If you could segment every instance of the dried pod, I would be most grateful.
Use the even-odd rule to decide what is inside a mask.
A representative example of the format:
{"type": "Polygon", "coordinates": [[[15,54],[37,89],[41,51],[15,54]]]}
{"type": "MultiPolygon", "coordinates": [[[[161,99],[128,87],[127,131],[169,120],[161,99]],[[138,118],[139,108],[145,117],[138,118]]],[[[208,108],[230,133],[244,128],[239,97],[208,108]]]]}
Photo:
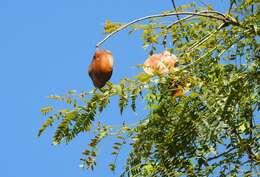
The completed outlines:
{"type": "Polygon", "coordinates": [[[98,88],[100,88],[104,87],[107,81],[111,78],[113,70],[113,57],[111,52],[107,50],[99,50],[97,49],[90,64],[88,68],[88,73],[93,82],[94,86],[98,88]]]}

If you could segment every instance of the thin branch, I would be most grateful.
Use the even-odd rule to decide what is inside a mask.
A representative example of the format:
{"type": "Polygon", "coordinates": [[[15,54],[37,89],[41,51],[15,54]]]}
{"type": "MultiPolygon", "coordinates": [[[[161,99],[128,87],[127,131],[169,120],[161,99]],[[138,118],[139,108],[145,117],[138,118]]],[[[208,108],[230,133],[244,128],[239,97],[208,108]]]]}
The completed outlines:
{"type": "MultiPolygon", "coordinates": [[[[171,0],[175,11],[177,12],[177,10],[176,5],[174,0],[171,0]]],[[[181,20],[179,14],[176,15],[178,20],[179,20],[180,25],[181,27],[182,24],[180,20],[181,20]]],[[[189,42],[189,40],[187,36],[185,36],[186,41],[189,42]]],[[[189,17],[189,16],[188,15],[188,17],[189,17]]]]}
{"type": "MultiPolygon", "coordinates": [[[[121,152],[123,144],[126,144],[124,143],[122,144],[121,144],[119,148],[115,158],[114,159],[113,163],[111,163],[115,166],[116,166],[117,160],[120,152],[121,152]]],[[[124,138],[123,141],[126,141],[126,138],[124,138]]]]}
{"type": "Polygon", "coordinates": [[[194,15],[191,15],[187,16],[172,23],[167,26],[166,28],[169,29],[173,26],[177,24],[182,22],[183,21],[187,20],[193,17],[194,17],[194,15]]]}
{"type": "Polygon", "coordinates": [[[194,64],[198,62],[205,57],[213,53],[217,48],[216,46],[213,48],[208,52],[199,58],[195,60],[195,61],[190,63],[181,69],[185,69],[189,66],[194,64]]]}
{"type": "MultiPolygon", "coordinates": [[[[196,17],[196,15],[189,15],[176,21],[168,25],[166,28],[169,29],[173,26],[179,24],[177,23],[182,23],[180,22],[193,18],[191,17],[196,17]]],[[[202,11],[199,13],[207,13],[207,11],[202,11]]]]}
{"type": "Polygon", "coordinates": [[[207,159],[207,161],[210,161],[218,158],[230,153],[232,151],[236,149],[237,148],[231,148],[231,149],[218,155],[207,159]]]}
{"type": "MultiPolygon", "coordinates": [[[[201,57],[192,62],[189,63],[183,67],[179,69],[179,71],[182,70],[184,70],[196,63],[198,62],[205,57],[214,51],[217,47],[216,46],[213,48],[208,52],[201,57]]],[[[244,36],[242,36],[239,38],[231,44],[226,48],[221,51],[217,57],[219,58],[220,57],[230,48],[236,43],[234,42],[236,42],[244,38],[244,36]]],[[[251,30],[248,30],[244,32],[248,32],[251,30]]],[[[235,37],[237,37],[240,35],[235,35],[235,37]]]]}
{"type": "Polygon", "coordinates": [[[122,26],[113,32],[107,35],[103,40],[96,44],[97,49],[101,44],[102,44],[109,38],[120,31],[128,27],[133,24],[144,20],[161,17],[166,17],[173,16],[178,14],[179,15],[188,15],[201,16],[211,18],[225,22],[229,22],[229,19],[226,18],[225,15],[222,14],[216,11],[206,11],[202,13],[200,12],[176,12],[172,13],[158,14],[142,17],[134,20],[122,26]],[[212,14],[218,14],[219,16],[209,15],[207,15],[211,13],[212,14]],[[220,15],[222,17],[219,17],[220,15]]]}
{"type": "Polygon", "coordinates": [[[201,0],[198,0],[200,3],[206,7],[208,6],[206,3],[201,0]]]}
{"type": "MultiPolygon", "coordinates": [[[[167,29],[172,27],[172,26],[182,22],[183,21],[187,20],[193,17],[194,17],[198,16],[194,14],[187,16],[181,19],[179,19],[176,21],[167,26],[167,29]]],[[[222,16],[225,18],[227,17],[223,16],[223,14],[220,13],[216,11],[200,11],[202,12],[198,12],[201,14],[211,12],[209,13],[214,13],[218,15],[222,16]]]]}
{"type": "Polygon", "coordinates": [[[253,16],[254,14],[254,4],[252,4],[251,7],[251,12],[253,16]]]}
{"type": "Polygon", "coordinates": [[[235,3],[235,1],[231,1],[230,4],[228,12],[229,14],[231,12],[232,8],[235,3]]]}
{"type": "MultiPolygon", "coordinates": [[[[188,15],[190,16],[185,16],[187,17],[181,18],[181,19],[171,23],[170,24],[166,26],[167,31],[168,30],[173,26],[182,22],[183,21],[190,19],[193,17],[193,18],[197,16],[194,15],[188,15]]],[[[164,27],[163,25],[159,26],[160,25],[157,26],[152,28],[152,29],[156,29],[164,27]]]]}
{"type": "Polygon", "coordinates": [[[209,34],[199,41],[193,44],[188,50],[188,52],[193,51],[193,49],[194,49],[201,45],[207,41],[209,39],[221,29],[225,24],[226,23],[222,23],[215,31],[209,34]]]}
{"type": "MultiPolygon", "coordinates": [[[[172,3],[175,11],[176,13],[177,11],[176,5],[174,0],[171,0],[172,3]]],[[[180,19],[180,17],[178,13],[176,16],[179,21],[180,19]]]]}
{"type": "MultiPolygon", "coordinates": [[[[220,52],[219,53],[217,57],[219,58],[228,50],[237,42],[240,40],[241,40],[246,36],[240,36],[240,38],[236,39],[234,42],[229,45],[224,49],[220,52]]],[[[236,35],[234,36],[235,38],[239,36],[240,35],[236,35]]],[[[249,31],[251,30],[246,30],[245,33],[249,31]]]]}

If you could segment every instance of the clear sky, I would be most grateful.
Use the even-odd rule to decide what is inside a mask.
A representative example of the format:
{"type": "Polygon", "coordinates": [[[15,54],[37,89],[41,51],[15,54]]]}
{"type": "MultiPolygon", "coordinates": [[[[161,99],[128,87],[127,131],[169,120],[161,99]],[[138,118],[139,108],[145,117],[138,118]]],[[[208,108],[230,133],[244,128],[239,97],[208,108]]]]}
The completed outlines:
{"type": "MultiPolygon", "coordinates": [[[[42,106],[48,105],[47,95],[54,94],[63,94],[70,89],[74,89],[78,91],[89,90],[93,88],[92,84],[87,74],[86,70],[95,49],[95,44],[104,37],[102,33],[102,28],[106,18],[116,22],[127,22],[135,18],[158,13],[164,10],[172,9],[171,0],[131,0],[126,1],[118,0],[74,0],[0,0],[0,103],[0,118],[1,122],[0,135],[1,144],[0,149],[0,177],[61,177],[114,176],[105,165],[113,160],[106,150],[109,145],[109,140],[101,145],[101,155],[98,159],[98,166],[94,172],[84,171],[79,168],[81,153],[87,145],[88,136],[77,137],[70,145],[51,146],[51,139],[53,129],[49,129],[40,139],[36,138],[37,131],[44,120],[39,111],[42,106]]],[[[103,47],[112,51],[115,59],[114,72],[111,81],[117,84],[121,77],[131,77],[138,71],[132,66],[142,63],[149,52],[140,47],[142,43],[139,33],[129,36],[125,30],[107,41],[103,47]]],[[[134,113],[128,112],[122,117],[118,116],[119,111],[116,105],[112,104],[101,117],[108,123],[112,123],[116,120],[130,119],[134,113]]],[[[213,0],[208,1],[203,2],[212,3],[218,10],[222,11],[228,1],[213,0]]],[[[124,164],[123,157],[119,157],[119,164],[124,164]]],[[[141,114],[135,114],[135,117],[142,117],[141,114]]],[[[181,3],[190,2],[185,0],[181,3]]],[[[142,112],[143,108],[138,108],[142,112]]]]}

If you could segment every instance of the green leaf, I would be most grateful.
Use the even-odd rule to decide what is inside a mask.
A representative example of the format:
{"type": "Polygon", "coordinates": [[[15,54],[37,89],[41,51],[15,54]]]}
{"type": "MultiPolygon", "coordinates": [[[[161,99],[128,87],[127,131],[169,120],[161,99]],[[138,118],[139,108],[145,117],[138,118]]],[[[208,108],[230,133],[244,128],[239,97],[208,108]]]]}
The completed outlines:
{"type": "Polygon", "coordinates": [[[142,72],[138,75],[134,77],[139,80],[139,81],[144,83],[149,82],[152,76],[143,72],[142,72]]]}
{"type": "Polygon", "coordinates": [[[111,171],[115,171],[116,167],[115,164],[109,164],[109,167],[111,171]]]}
{"type": "Polygon", "coordinates": [[[47,115],[48,114],[52,111],[53,111],[54,108],[52,106],[49,106],[41,108],[41,110],[40,110],[43,115],[47,115]]]}

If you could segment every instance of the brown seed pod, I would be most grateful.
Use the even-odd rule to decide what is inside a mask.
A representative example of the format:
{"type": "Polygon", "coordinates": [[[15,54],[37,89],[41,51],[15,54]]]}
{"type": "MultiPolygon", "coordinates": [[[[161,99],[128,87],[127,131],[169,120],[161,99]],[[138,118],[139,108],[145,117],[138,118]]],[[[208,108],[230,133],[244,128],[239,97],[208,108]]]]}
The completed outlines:
{"type": "Polygon", "coordinates": [[[184,91],[182,87],[177,87],[176,89],[172,94],[173,97],[177,97],[182,96],[184,95],[184,91]]]}
{"type": "Polygon", "coordinates": [[[113,70],[113,57],[111,52],[107,50],[101,50],[97,49],[90,64],[88,68],[88,73],[95,87],[100,88],[104,87],[107,81],[111,78],[113,70]]]}

